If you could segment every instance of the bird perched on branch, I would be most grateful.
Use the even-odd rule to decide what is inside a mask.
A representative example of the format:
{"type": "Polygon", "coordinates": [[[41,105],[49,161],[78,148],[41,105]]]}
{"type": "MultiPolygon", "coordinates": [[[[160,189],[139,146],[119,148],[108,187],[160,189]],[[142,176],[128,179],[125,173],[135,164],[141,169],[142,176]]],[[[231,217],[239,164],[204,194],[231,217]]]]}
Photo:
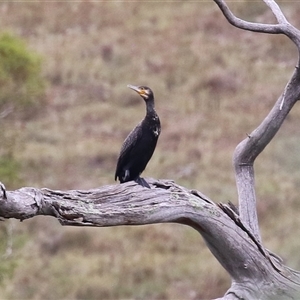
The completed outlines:
{"type": "Polygon", "coordinates": [[[142,178],[140,176],[152,156],[156,146],[159,135],[160,135],[161,129],[160,121],[154,107],[154,96],[152,91],[149,87],[128,85],[128,87],[137,92],[144,100],[146,104],[146,117],[129,133],[122,146],[118,160],[115,175],[115,181],[118,178],[121,183],[133,180],[142,186],[150,188],[149,184],[142,178]]]}

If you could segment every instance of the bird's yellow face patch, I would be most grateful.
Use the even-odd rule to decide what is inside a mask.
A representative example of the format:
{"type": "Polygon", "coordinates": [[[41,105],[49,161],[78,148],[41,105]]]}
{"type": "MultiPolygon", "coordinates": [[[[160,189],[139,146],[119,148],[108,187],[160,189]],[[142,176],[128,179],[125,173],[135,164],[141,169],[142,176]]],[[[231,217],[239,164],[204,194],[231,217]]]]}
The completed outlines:
{"type": "Polygon", "coordinates": [[[146,95],[146,92],[144,88],[140,88],[139,92],[138,92],[141,96],[146,95]]]}
{"type": "Polygon", "coordinates": [[[140,96],[145,97],[143,98],[148,98],[149,94],[149,91],[146,89],[142,87],[143,88],[140,88],[138,92],[140,96]]]}
{"type": "Polygon", "coordinates": [[[142,98],[147,99],[148,99],[150,94],[151,94],[151,90],[149,90],[149,88],[142,86],[140,86],[128,85],[126,86],[137,92],[142,98]]]}

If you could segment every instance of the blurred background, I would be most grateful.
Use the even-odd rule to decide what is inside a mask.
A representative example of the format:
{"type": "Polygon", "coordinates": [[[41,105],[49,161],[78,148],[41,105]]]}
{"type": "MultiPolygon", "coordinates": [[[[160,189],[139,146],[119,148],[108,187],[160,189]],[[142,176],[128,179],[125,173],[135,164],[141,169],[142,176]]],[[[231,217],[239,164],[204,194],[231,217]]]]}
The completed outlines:
{"type": "MultiPolygon", "coordinates": [[[[262,121],[283,90],[297,63],[297,50],[286,37],[259,34],[239,30],[229,25],[213,1],[170,1],[162,2],[136,1],[94,2],[90,1],[62,2],[7,2],[0,3],[0,179],[9,190],[27,186],[55,189],[88,189],[114,183],[114,174],[117,157],[122,143],[127,134],[145,115],[145,106],[141,98],[126,87],[127,83],[152,87],[155,94],[157,111],[162,121],[162,132],[154,155],[144,173],[145,177],[174,179],[179,185],[200,190],[216,202],[237,201],[232,161],[232,155],[236,145],[262,121]]],[[[15,220],[0,222],[0,299],[207,299],[220,296],[230,287],[230,278],[206,247],[201,237],[192,228],[171,224],[132,227],[100,228],[82,228],[62,227],[53,217],[36,217],[21,223],[15,220]]],[[[255,166],[259,221],[264,245],[282,257],[288,266],[300,270],[299,246],[299,224],[300,146],[299,127],[300,107],[296,105],[277,135],[257,161],[255,166]]],[[[240,0],[229,5],[240,18],[257,22],[274,22],[273,15],[262,2],[240,0]]],[[[300,29],[300,5],[296,2],[278,1],[290,22],[300,29]]]]}

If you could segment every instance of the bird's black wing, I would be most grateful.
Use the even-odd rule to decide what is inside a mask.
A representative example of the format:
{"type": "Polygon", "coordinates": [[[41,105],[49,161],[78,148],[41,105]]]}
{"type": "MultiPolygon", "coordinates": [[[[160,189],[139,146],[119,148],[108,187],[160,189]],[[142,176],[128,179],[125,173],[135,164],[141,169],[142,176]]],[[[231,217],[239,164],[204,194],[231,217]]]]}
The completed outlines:
{"type": "Polygon", "coordinates": [[[121,180],[123,169],[127,163],[130,159],[132,152],[132,151],[135,147],[136,144],[138,144],[142,137],[142,122],[140,122],[128,135],[123,143],[119,156],[116,169],[115,176],[115,180],[117,180],[118,176],[120,180],[121,180]]]}

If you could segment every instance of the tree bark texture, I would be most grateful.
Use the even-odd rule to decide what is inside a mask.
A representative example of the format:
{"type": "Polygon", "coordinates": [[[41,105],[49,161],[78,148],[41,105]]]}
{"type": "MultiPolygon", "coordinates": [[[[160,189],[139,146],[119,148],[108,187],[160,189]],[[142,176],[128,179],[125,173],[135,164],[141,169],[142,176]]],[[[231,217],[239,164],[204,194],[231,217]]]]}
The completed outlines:
{"type": "Polygon", "coordinates": [[[217,205],[204,195],[196,190],[189,190],[176,184],[172,181],[147,179],[152,189],[144,188],[133,182],[117,185],[107,185],[98,189],[61,191],[28,187],[13,191],[6,191],[4,185],[1,185],[0,202],[0,217],[24,220],[39,215],[44,215],[56,217],[62,225],[102,227],[124,225],[143,225],[157,223],[178,223],[191,226],[201,234],[210,250],[230,275],[232,279],[232,285],[223,299],[271,299],[270,295],[281,295],[285,299],[296,299],[300,298],[299,274],[284,266],[279,258],[268,252],[248,229],[242,223],[238,214],[228,205],[221,204],[217,205]]]}

